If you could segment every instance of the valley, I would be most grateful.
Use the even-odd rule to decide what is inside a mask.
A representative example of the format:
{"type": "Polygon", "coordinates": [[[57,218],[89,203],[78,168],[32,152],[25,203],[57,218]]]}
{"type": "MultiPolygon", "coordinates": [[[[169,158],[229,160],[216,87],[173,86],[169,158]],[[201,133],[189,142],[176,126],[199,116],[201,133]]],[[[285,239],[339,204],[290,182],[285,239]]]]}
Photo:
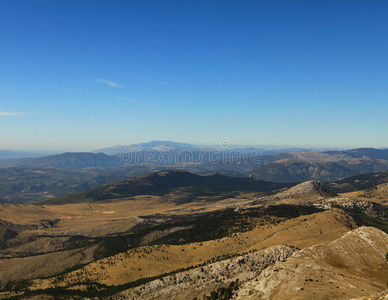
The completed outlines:
{"type": "Polygon", "coordinates": [[[211,295],[226,293],[230,299],[282,299],[291,295],[284,295],[284,290],[299,290],[297,299],[336,297],[342,299],[358,296],[365,296],[383,291],[388,272],[385,254],[388,250],[388,209],[385,205],[385,173],[376,173],[342,180],[336,183],[323,184],[316,181],[309,181],[299,184],[278,183],[221,175],[202,176],[182,171],[171,170],[157,172],[111,183],[83,192],[46,200],[36,203],[0,204],[0,232],[1,236],[0,267],[1,299],[53,299],[59,296],[64,299],[81,299],[93,297],[120,299],[204,299],[211,295]],[[374,242],[359,246],[357,254],[346,253],[346,248],[331,245],[351,243],[341,241],[349,236],[367,235],[374,242]],[[344,264],[345,256],[371,255],[370,260],[360,269],[344,264]],[[320,251],[331,253],[337,258],[321,261],[309,256],[320,251]],[[372,262],[381,269],[363,278],[363,270],[370,270],[372,262]],[[295,264],[299,275],[290,280],[285,278],[294,272],[295,264]],[[289,286],[275,289],[279,280],[289,286]],[[331,285],[339,286],[338,290],[326,289],[331,285]],[[350,284],[350,278],[357,280],[358,284],[350,284]],[[338,279],[329,274],[342,274],[338,279]],[[349,187],[356,182],[360,188],[349,187]]]}

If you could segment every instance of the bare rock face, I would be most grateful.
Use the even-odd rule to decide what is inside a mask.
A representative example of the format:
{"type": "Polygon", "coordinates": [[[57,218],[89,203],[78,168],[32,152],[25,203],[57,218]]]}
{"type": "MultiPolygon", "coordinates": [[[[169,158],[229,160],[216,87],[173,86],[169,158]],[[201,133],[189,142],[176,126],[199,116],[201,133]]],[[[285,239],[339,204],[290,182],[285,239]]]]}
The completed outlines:
{"type": "Polygon", "coordinates": [[[388,278],[388,264],[384,255],[388,252],[388,235],[373,227],[361,227],[346,234],[342,237],[328,244],[320,244],[309,247],[297,252],[290,258],[284,262],[277,262],[263,271],[258,277],[243,284],[235,295],[233,299],[269,299],[274,300],[279,299],[348,299],[366,296],[384,291],[388,278]]]}

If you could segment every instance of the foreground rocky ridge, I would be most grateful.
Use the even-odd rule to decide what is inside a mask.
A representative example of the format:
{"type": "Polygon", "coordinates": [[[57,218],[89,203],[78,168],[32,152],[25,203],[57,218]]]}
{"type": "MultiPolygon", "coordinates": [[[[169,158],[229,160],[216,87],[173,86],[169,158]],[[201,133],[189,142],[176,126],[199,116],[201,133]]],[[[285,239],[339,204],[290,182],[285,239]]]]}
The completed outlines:
{"type": "Polygon", "coordinates": [[[255,280],[251,280],[243,284],[235,295],[233,299],[335,299],[346,299],[364,296],[383,291],[386,287],[388,272],[385,254],[388,249],[388,235],[380,230],[370,227],[361,227],[346,234],[342,237],[328,244],[321,244],[312,246],[297,252],[285,262],[277,262],[261,273],[255,280]]]}
{"type": "Polygon", "coordinates": [[[296,249],[286,246],[275,246],[261,251],[253,251],[250,253],[213,263],[188,271],[165,277],[155,280],[137,288],[122,292],[112,298],[117,300],[128,299],[142,299],[146,300],[151,299],[184,299],[198,297],[211,292],[222,286],[226,286],[234,281],[245,281],[254,278],[263,270],[277,261],[285,260],[293,254],[296,249]]]}

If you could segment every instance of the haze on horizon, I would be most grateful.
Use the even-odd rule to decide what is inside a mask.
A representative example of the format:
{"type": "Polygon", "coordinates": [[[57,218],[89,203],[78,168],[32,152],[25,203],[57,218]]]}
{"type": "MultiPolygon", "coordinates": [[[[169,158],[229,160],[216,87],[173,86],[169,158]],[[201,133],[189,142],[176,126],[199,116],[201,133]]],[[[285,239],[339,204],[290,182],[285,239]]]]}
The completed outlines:
{"type": "Polygon", "coordinates": [[[231,1],[172,1],[121,1],[9,0],[0,2],[1,39],[0,58],[0,149],[81,151],[157,140],[168,140],[199,145],[216,145],[221,137],[229,137],[234,145],[271,145],[275,147],[336,148],[387,147],[388,133],[388,86],[386,82],[388,75],[388,2],[360,0],[349,1],[287,1],[231,1]]]}

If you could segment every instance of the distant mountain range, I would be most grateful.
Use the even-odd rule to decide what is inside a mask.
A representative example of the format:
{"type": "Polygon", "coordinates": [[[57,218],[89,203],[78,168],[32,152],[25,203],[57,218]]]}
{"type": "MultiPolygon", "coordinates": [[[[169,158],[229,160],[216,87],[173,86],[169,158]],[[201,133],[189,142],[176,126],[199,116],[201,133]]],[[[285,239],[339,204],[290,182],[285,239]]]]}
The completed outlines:
{"type": "Polygon", "coordinates": [[[108,155],[118,155],[123,152],[129,152],[154,151],[210,151],[208,150],[231,152],[231,151],[244,152],[248,154],[256,151],[260,151],[264,154],[270,154],[282,152],[302,152],[311,151],[312,149],[299,148],[295,147],[291,148],[278,148],[280,149],[273,148],[269,149],[262,147],[256,147],[252,146],[246,147],[233,147],[232,145],[226,148],[222,148],[219,146],[198,146],[190,144],[185,143],[181,143],[169,141],[152,141],[150,142],[127,145],[119,145],[106,148],[98,149],[91,152],[96,153],[104,153],[108,155]]]}
{"type": "Polygon", "coordinates": [[[0,160],[3,159],[12,159],[30,157],[40,157],[50,155],[50,154],[54,154],[53,152],[45,151],[21,151],[5,150],[1,150],[0,148],[0,160]]]}
{"type": "Polygon", "coordinates": [[[350,173],[353,172],[359,174],[364,173],[385,171],[388,166],[388,149],[384,150],[369,148],[365,148],[343,151],[332,151],[316,152],[318,151],[276,153],[263,155],[259,152],[244,152],[243,150],[229,151],[221,151],[212,149],[202,150],[186,150],[189,152],[184,152],[168,146],[168,150],[159,150],[166,149],[161,145],[148,148],[149,149],[160,149],[152,151],[150,156],[148,152],[141,150],[138,154],[131,156],[130,152],[122,156],[114,156],[101,153],[79,152],[69,152],[65,153],[33,158],[23,158],[0,160],[0,167],[13,167],[17,166],[38,167],[45,167],[49,166],[63,169],[110,168],[126,165],[141,164],[164,165],[175,165],[179,164],[183,167],[188,164],[194,164],[198,166],[203,166],[202,171],[212,170],[247,171],[276,162],[277,165],[290,165],[291,161],[286,159],[292,159],[292,162],[304,162],[305,164],[322,163],[335,163],[347,169],[350,173]]]}
{"type": "Polygon", "coordinates": [[[201,149],[199,147],[190,144],[174,142],[170,141],[151,141],[151,142],[135,144],[127,145],[119,145],[92,151],[94,153],[104,153],[108,155],[118,155],[123,152],[130,152],[150,150],[159,151],[197,151],[201,149]]]}
{"type": "Polygon", "coordinates": [[[6,160],[0,160],[0,166],[11,167],[17,166],[38,167],[47,167],[47,166],[64,169],[80,169],[92,167],[109,167],[118,166],[122,165],[117,157],[110,156],[102,153],[76,152],[66,152],[66,153],[51,155],[42,157],[32,158],[22,158],[6,160]]]}
{"type": "Polygon", "coordinates": [[[388,149],[386,148],[379,149],[371,148],[359,148],[350,150],[332,151],[323,151],[323,153],[326,153],[330,155],[346,155],[354,158],[358,158],[369,157],[375,159],[383,159],[388,160],[388,149]]]}
{"type": "Polygon", "coordinates": [[[331,181],[337,180],[339,178],[344,178],[353,175],[353,172],[336,163],[328,162],[312,162],[299,160],[291,158],[279,160],[269,164],[263,165],[248,173],[259,179],[280,182],[301,182],[310,180],[331,181]]]}
{"type": "Polygon", "coordinates": [[[288,158],[279,160],[263,165],[247,173],[258,179],[274,181],[275,182],[300,182],[310,180],[317,180],[325,182],[335,181],[344,178],[365,173],[388,171],[388,161],[380,159],[378,160],[367,157],[365,158],[355,158],[333,162],[324,160],[325,161],[311,161],[303,159],[288,158]]]}
{"type": "Polygon", "coordinates": [[[348,177],[365,173],[379,172],[388,171],[388,150],[382,150],[370,148],[362,148],[353,150],[339,151],[331,151],[315,152],[317,151],[301,152],[278,153],[261,157],[263,164],[247,172],[258,179],[274,181],[275,182],[288,182],[313,180],[317,180],[327,182],[339,180],[348,177]]]}
{"type": "Polygon", "coordinates": [[[164,170],[179,169],[198,174],[211,175],[215,173],[242,178],[251,176],[257,180],[263,180],[280,183],[291,183],[315,180],[326,182],[332,182],[367,173],[374,173],[388,171],[388,149],[361,148],[349,150],[311,151],[300,151],[263,154],[250,148],[233,151],[223,151],[212,149],[200,149],[188,144],[170,142],[166,141],[153,141],[153,142],[134,145],[132,149],[139,149],[133,157],[128,151],[121,155],[108,155],[104,153],[76,152],[70,152],[39,157],[4,159],[0,160],[0,200],[9,202],[45,199],[82,191],[115,181],[164,170]]]}

